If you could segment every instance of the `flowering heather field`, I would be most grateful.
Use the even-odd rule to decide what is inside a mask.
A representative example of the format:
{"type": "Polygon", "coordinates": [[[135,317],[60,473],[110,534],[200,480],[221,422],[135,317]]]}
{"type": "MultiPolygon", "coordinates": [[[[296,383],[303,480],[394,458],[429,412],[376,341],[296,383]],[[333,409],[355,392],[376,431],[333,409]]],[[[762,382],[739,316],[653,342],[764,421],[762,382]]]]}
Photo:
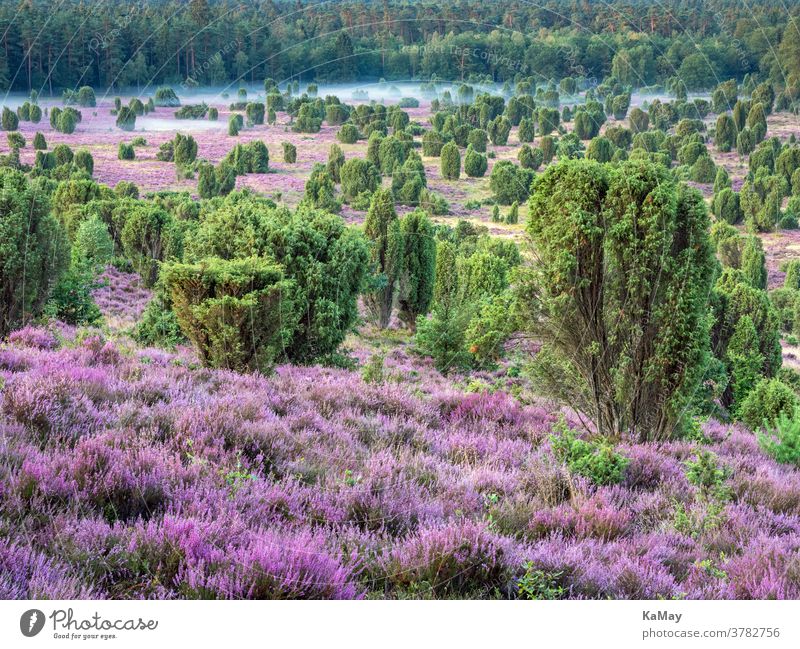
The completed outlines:
{"type": "MultiPolygon", "coordinates": [[[[725,473],[724,497],[713,497],[687,480],[687,466],[701,446],[685,441],[654,445],[621,444],[620,451],[630,459],[622,485],[601,488],[569,475],[553,458],[548,437],[557,419],[553,406],[513,397],[502,389],[469,393],[398,348],[387,357],[388,379],[381,385],[366,384],[355,371],[284,366],[268,377],[199,368],[190,353],[138,348],[122,335],[106,338],[98,331],[57,326],[17,330],[0,349],[0,501],[3,511],[0,550],[0,598],[145,598],[214,597],[219,598],[508,597],[517,594],[519,581],[540,575],[564,598],[800,598],[800,474],[764,456],[750,431],[709,421],[702,430],[725,473]]],[[[120,296],[142,297],[125,274],[108,273],[100,302],[109,319],[127,322],[140,308],[120,309],[120,296]]]]}

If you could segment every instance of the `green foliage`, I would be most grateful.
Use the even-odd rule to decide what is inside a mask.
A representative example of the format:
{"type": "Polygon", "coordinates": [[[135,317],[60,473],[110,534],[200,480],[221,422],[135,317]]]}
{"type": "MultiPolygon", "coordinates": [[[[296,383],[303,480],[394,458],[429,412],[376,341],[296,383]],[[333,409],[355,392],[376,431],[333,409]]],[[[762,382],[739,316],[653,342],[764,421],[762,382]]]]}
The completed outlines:
{"type": "Polygon", "coordinates": [[[618,484],[624,479],[625,471],[631,460],[616,451],[610,443],[604,440],[585,441],[577,437],[576,433],[568,428],[563,418],[556,426],[558,434],[551,435],[549,439],[552,451],[557,460],[566,464],[570,472],[586,478],[598,486],[618,484]]]}
{"type": "Polygon", "coordinates": [[[800,419],[797,412],[791,412],[781,411],[774,421],[772,426],[765,431],[756,431],[760,447],[778,462],[796,466],[800,466],[800,419]]]}
{"type": "Polygon", "coordinates": [[[80,149],[75,154],[73,160],[74,164],[77,169],[85,171],[87,174],[92,175],[94,170],[94,161],[90,152],[85,149],[80,149]]]}
{"type": "Polygon", "coordinates": [[[80,267],[98,270],[111,261],[114,255],[114,244],[106,225],[98,215],[93,214],[81,222],[75,235],[71,250],[73,267],[80,267]]]}
{"type": "Polygon", "coordinates": [[[66,272],[54,286],[50,299],[45,307],[45,313],[51,317],[72,325],[95,324],[101,319],[102,315],[92,297],[91,292],[96,285],[92,269],[78,264],[72,264],[66,272]]]}
{"type": "Polygon", "coordinates": [[[135,149],[131,144],[120,142],[118,148],[118,160],[135,160],[135,149]]]}
{"type": "Polygon", "coordinates": [[[716,167],[712,159],[709,155],[702,155],[696,159],[691,169],[691,178],[694,182],[706,184],[714,182],[716,175],[716,167]]]}
{"type": "Polygon", "coordinates": [[[197,156],[198,146],[194,138],[190,135],[184,135],[178,132],[174,139],[173,159],[176,165],[181,166],[189,165],[194,162],[197,156]]]}
{"type": "Polygon", "coordinates": [[[326,170],[335,183],[341,183],[341,169],[345,162],[345,157],[341,147],[335,144],[332,144],[329,150],[328,161],[327,160],[326,170]]]}
{"type": "Polygon", "coordinates": [[[7,137],[8,143],[10,148],[14,149],[14,148],[18,149],[26,147],[26,142],[24,137],[21,133],[17,132],[8,132],[7,137]]]}
{"type": "Polygon", "coordinates": [[[351,202],[364,193],[371,195],[380,185],[380,175],[378,170],[373,164],[366,160],[359,158],[353,158],[343,163],[341,171],[341,188],[345,201],[351,202]]]}
{"type": "Polygon", "coordinates": [[[238,136],[241,128],[241,124],[240,123],[241,119],[241,115],[234,114],[229,117],[228,124],[228,136],[238,136]]]}
{"type": "Polygon", "coordinates": [[[285,279],[282,269],[271,260],[253,257],[233,260],[207,258],[197,264],[167,264],[164,268],[162,278],[170,296],[176,318],[184,334],[193,344],[204,366],[242,371],[251,370],[267,371],[282,354],[293,334],[299,315],[292,297],[295,285],[285,279]]]}
{"type": "Polygon", "coordinates": [[[442,147],[441,152],[440,164],[442,177],[446,180],[458,180],[461,172],[461,156],[457,145],[453,142],[449,142],[442,147]]]}
{"type": "Polygon", "coordinates": [[[297,150],[295,145],[289,142],[282,142],[283,161],[286,163],[291,164],[295,163],[297,158],[297,150]]]}
{"type": "Polygon", "coordinates": [[[337,139],[344,144],[354,144],[359,140],[360,134],[357,127],[353,124],[345,123],[339,130],[337,134],[337,139]]]}
{"type": "Polygon", "coordinates": [[[386,328],[390,320],[396,292],[396,283],[403,264],[403,246],[391,191],[380,189],[373,195],[364,224],[364,234],[372,242],[371,257],[371,265],[377,278],[376,287],[365,296],[365,303],[381,329],[386,328]]]}
{"type": "Polygon", "coordinates": [[[4,131],[17,131],[19,124],[19,120],[18,115],[7,107],[4,106],[0,118],[0,125],[4,131]]]}
{"type": "Polygon", "coordinates": [[[422,193],[426,190],[427,182],[424,165],[418,155],[415,153],[410,154],[401,168],[396,170],[392,176],[391,188],[396,202],[405,205],[419,205],[422,201],[422,193]]]}
{"type": "Polygon", "coordinates": [[[562,573],[550,573],[540,569],[535,568],[534,563],[528,562],[524,566],[525,572],[517,581],[517,594],[520,599],[527,600],[559,600],[565,598],[567,593],[565,588],[559,584],[558,580],[562,573]]]}
{"type": "Polygon", "coordinates": [[[720,152],[730,152],[736,145],[737,138],[738,134],[735,122],[731,116],[726,113],[721,113],[717,119],[715,127],[715,144],[720,152]]]}
{"type": "Polygon", "coordinates": [[[782,413],[793,417],[800,403],[800,399],[792,389],[777,378],[764,378],[755,385],[741,405],[739,412],[741,420],[754,431],[763,427],[768,429],[775,426],[776,422],[782,413]]]}
{"type": "Polygon", "coordinates": [[[418,209],[405,215],[400,221],[399,232],[402,264],[398,274],[398,298],[399,316],[406,325],[413,328],[419,316],[428,314],[433,297],[433,290],[436,259],[436,242],[434,238],[434,225],[424,211],[418,209]]]}
{"type": "Polygon", "coordinates": [[[174,90],[168,86],[161,86],[156,89],[153,100],[154,106],[165,107],[176,107],[180,106],[180,101],[174,90]]]}
{"type": "Polygon", "coordinates": [[[530,187],[535,175],[532,170],[522,168],[507,160],[502,160],[494,164],[490,177],[490,188],[496,201],[502,205],[509,205],[516,201],[521,202],[527,200],[530,192],[530,187]]]}
{"type": "Polygon", "coordinates": [[[522,168],[535,171],[540,167],[543,161],[543,154],[541,149],[537,148],[533,148],[526,144],[521,147],[518,153],[518,160],[522,168]]]}
{"type": "Polygon", "coordinates": [[[699,192],[675,184],[665,168],[648,162],[628,162],[611,169],[592,161],[563,161],[547,169],[534,183],[526,229],[537,251],[539,263],[520,284],[520,299],[530,331],[545,344],[531,370],[546,392],[589,416],[601,434],[635,434],[641,439],[665,439],[682,430],[687,406],[698,388],[708,361],[709,340],[707,314],[708,286],[716,272],[706,207],[699,192]]]}
{"type": "Polygon", "coordinates": [[[315,164],[305,186],[304,202],[313,208],[320,209],[330,212],[337,212],[341,209],[341,205],[335,196],[335,185],[333,180],[327,171],[325,166],[321,164],[315,164]]]}
{"type": "Polygon", "coordinates": [[[136,271],[141,277],[145,286],[153,286],[157,278],[161,262],[180,257],[181,243],[180,230],[166,211],[151,203],[140,202],[127,215],[121,234],[121,243],[126,257],[131,260],[136,271]]]}
{"type": "Polygon", "coordinates": [[[40,132],[37,131],[34,137],[33,142],[33,148],[36,150],[47,150],[47,144],[44,135],[40,132]]]}
{"type": "Polygon", "coordinates": [[[742,215],[739,204],[739,194],[733,191],[731,188],[725,187],[716,194],[713,201],[713,208],[714,214],[717,219],[733,225],[738,224],[742,219],[742,215]]]}
{"type": "Polygon", "coordinates": [[[702,450],[697,453],[695,460],[686,460],[686,477],[688,482],[699,489],[702,497],[707,500],[725,501],[730,498],[730,491],[725,482],[730,476],[730,472],[726,467],[720,466],[719,459],[713,452],[702,450]]]}
{"type": "Polygon", "coordinates": [[[751,318],[746,314],[737,323],[727,349],[727,365],[730,377],[729,383],[732,394],[734,407],[738,409],[762,377],[761,373],[764,361],[763,356],[760,352],[758,334],[751,318]]]}
{"type": "Polygon", "coordinates": [[[366,271],[369,267],[368,247],[363,237],[337,216],[303,207],[293,212],[245,192],[235,192],[223,199],[214,199],[207,207],[198,226],[187,233],[185,247],[185,260],[194,264],[205,258],[241,259],[255,256],[274,259],[282,268],[287,279],[294,281],[295,291],[292,297],[300,317],[295,333],[284,349],[285,358],[297,363],[313,362],[334,353],[357,318],[357,297],[363,286],[366,271]]]}
{"type": "Polygon", "coordinates": [[[519,205],[517,201],[514,201],[511,206],[510,210],[506,216],[505,222],[508,224],[517,224],[519,220],[519,205]]]}
{"type": "Polygon", "coordinates": [[[378,149],[378,160],[380,168],[383,174],[388,175],[393,174],[395,170],[401,167],[405,161],[407,153],[407,147],[401,140],[394,136],[389,136],[381,139],[378,149]]]}
{"type": "Polygon", "coordinates": [[[0,167],[0,288],[0,338],[4,337],[13,329],[23,324],[40,313],[49,296],[51,287],[55,284],[68,266],[68,245],[62,226],[50,213],[48,195],[40,181],[29,181],[20,171],[0,167]]]}
{"type": "MultiPolygon", "coordinates": [[[[507,144],[509,135],[512,127],[511,123],[506,117],[501,115],[495,118],[487,124],[487,131],[490,141],[497,146],[504,146],[507,144]]],[[[558,119],[558,111],[555,110],[556,120],[558,119]]]]}
{"type": "Polygon", "coordinates": [[[573,133],[568,133],[559,140],[557,147],[557,155],[559,160],[565,160],[581,158],[583,157],[585,148],[579,137],[573,133]]]}
{"type": "Polygon", "coordinates": [[[635,106],[630,112],[628,118],[630,131],[635,134],[647,131],[649,126],[649,117],[646,112],[635,106]]]}
{"type": "MultiPolygon", "coordinates": [[[[750,318],[757,334],[758,340],[757,352],[744,349],[739,352],[752,356],[760,356],[763,360],[759,373],[765,377],[774,376],[780,367],[782,360],[780,341],[780,317],[772,305],[766,292],[753,287],[738,270],[726,268],[718,279],[713,291],[711,303],[714,320],[712,331],[712,343],[715,356],[729,365],[728,355],[729,347],[738,324],[746,315],[750,318]]],[[[725,391],[722,401],[725,406],[733,406],[732,385],[725,391]]],[[[728,367],[729,375],[732,368],[728,367]]]]}
{"type": "Polygon", "coordinates": [[[136,114],[130,107],[124,106],[118,110],[116,120],[116,126],[122,130],[127,131],[133,131],[135,128],[136,118],[136,114]]]}
{"type": "Polygon", "coordinates": [[[372,354],[361,372],[362,380],[368,384],[383,384],[385,379],[385,370],[384,366],[385,356],[383,353],[376,353],[378,352],[372,354]]]}
{"type": "Polygon", "coordinates": [[[520,121],[518,134],[520,142],[527,143],[533,142],[535,134],[534,129],[534,119],[524,118],[520,121]]]}
{"type": "Polygon", "coordinates": [[[488,167],[488,161],[486,156],[479,153],[473,149],[472,145],[468,145],[464,161],[464,171],[468,177],[483,177],[485,174],[488,167]]]}
{"type": "Polygon", "coordinates": [[[767,279],[766,258],[761,239],[755,235],[747,237],[742,251],[741,264],[741,268],[745,281],[755,288],[760,289],[766,289],[767,283],[767,279]]]}
{"type": "Polygon", "coordinates": [[[591,139],[588,146],[585,154],[588,159],[603,163],[610,162],[614,153],[614,145],[605,137],[599,136],[591,139]]]}
{"type": "Polygon", "coordinates": [[[541,138],[540,142],[540,146],[543,156],[543,163],[546,165],[550,163],[556,154],[556,140],[551,136],[548,135],[541,138]]]}

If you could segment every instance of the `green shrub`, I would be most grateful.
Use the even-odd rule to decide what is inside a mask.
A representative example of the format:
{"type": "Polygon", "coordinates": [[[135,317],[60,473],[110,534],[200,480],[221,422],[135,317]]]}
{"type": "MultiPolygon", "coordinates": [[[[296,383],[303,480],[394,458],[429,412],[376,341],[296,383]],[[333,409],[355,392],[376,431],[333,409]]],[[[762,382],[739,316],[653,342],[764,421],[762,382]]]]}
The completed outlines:
{"type": "Polygon", "coordinates": [[[423,155],[429,157],[436,157],[440,156],[442,149],[447,142],[447,140],[441,132],[434,130],[427,130],[422,137],[422,145],[423,155]]]}
{"type": "Polygon", "coordinates": [[[800,419],[797,412],[789,413],[785,411],[781,411],[774,421],[772,426],[766,431],[758,430],[757,435],[759,444],[764,451],[778,462],[800,466],[800,419]]]}
{"type": "Polygon", "coordinates": [[[276,208],[272,202],[243,192],[235,192],[225,199],[212,202],[198,227],[186,234],[184,260],[194,264],[209,256],[230,259],[256,256],[273,258],[283,268],[286,278],[295,282],[298,291],[294,297],[301,319],[294,335],[284,349],[285,357],[293,362],[306,363],[334,353],[357,319],[357,299],[369,265],[367,245],[362,235],[352,228],[348,228],[340,217],[303,207],[292,213],[284,208],[276,208]]]}
{"type": "Polygon", "coordinates": [[[180,257],[181,243],[180,231],[171,216],[159,206],[142,202],[132,208],[127,215],[121,234],[121,241],[125,256],[129,258],[146,286],[150,287],[154,285],[158,275],[160,263],[176,257],[180,257]]]}
{"type": "Polygon", "coordinates": [[[86,268],[99,269],[111,261],[114,255],[114,244],[104,221],[98,215],[94,214],[82,221],[76,232],[72,247],[72,265],[86,268]]]}
{"type": "Polygon", "coordinates": [[[720,466],[719,459],[713,452],[702,450],[697,453],[695,460],[686,460],[686,477],[689,483],[697,487],[704,498],[725,501],[730,497],[730,492],[725,483],[730,476],[730,472],[726,467],[720,466]]]}
{"type": "Polygon", "coordinates": [[[286,163],[292,164],[296,162],[297,156],[297,150],[295,145],[289,142],[282,142],[283,160],[286,163]]]}
{"type": "Polygon", "coordinates": [[[476,152],[481,153],[485,153],[487,148],[488,136],[485,130],[481,129],[471,129],[467,137],[467,145],[471,145],[476,152]]]}
{"type": "Polygon", "coordinates": [[[85,149],[81,149],[76,152],[73,160],[74,164],[77,169],[85,171],[90,175],[92,175],[94,170],[94,161],[90,152],[85,149]]]}
{"type": "Polygon", "coordinates": [[[174,138],[173,159],[176,165],[183,166],[188,165],[195,161],[197,156],[198,146],[196,140],[190,135],[184,135],[178,132],[174,138]]]}
{"type": "Polygon", "coordinates": [[[525,600],[559,600],[566,597],[567,593],[566,589],[559,584],[558,580],[562,573],[552,573],[536,568],[533,563],[527,562],[524,566],[525,572],[517,581],[517,594],[520,599],[525,600]]]}
{"type": "Polygon", "coordinates": [[[33,142],[33,146],[34,150],[47,150],[47,144],[44,136],[42,133],[37,131],[34,137],[33,142]]]}
{"type": "Polygon", "coordinates": [[[551,166],[536,180],[529,204],[526,229],[537,252],[537,271],[520,279],[526,298],[520,302],[525,327],[536,339],[546,341],[531,366],[532,376],[544,391],[588,414],[600,434],[637,434],[641,440],[668,439],[684,428],[686,408],[701,383],[707,361],[708,337],[708,293],[717,265],[710,240],[707,208],[700,193],[677,183],[663,166],[639,160],[612,167],[587,160],[570,160],[551,166]],[[601,379],[597,367],[599,358],[603,368],[601,379]],[[673,298],[680,293],[680,305],[673,298]]]}
{"type": "Polygon", "coordinates": [[[697,158],[691,169],[691,178],[694,182],[706,184],[714,182],[716,174],[716,167],[711,157],[707,155],[704,155],[697,158]]]}
{"type": "Polygon", "coordinates": [[[625,472],[630,460],[623,455],[615,451],[614,447],[608,442],[603,440],[585,441],[577,437],[575,432],[569,429],[563,419],[556,425],[557,435],[550,435],[550,444],[556,459],[566,464],[571,473],[584,477],[599,486],[618,484],[624,479],[625,472]]]}
{"type": "Polygon", "coordinates": [[[5,131],[17,131],[19,124],[19,119],[18,115],[7,107],[3,107],[2,114],[0,117],[0,124],[5,131]]]}
{"type": "Polygon", "coordinates": [[[352,202],[360,195],[365,192],[369,194],[373,193],[380,184],[380,175],[378,170],[373,164],[366,160],[359,158],[353,158],[345,162],[341,170],[341,187],[345,201],[352,202]]]}
{"type": "Polygon", "coordinates": [[[610,162],[612,160],[615,147],[607,137],[598,136],[591,139],[586,151],[586,156],[588,159],[595,160],[602,163],[610,162]]]}
{"type": "Polygon", "coordinates": [[[337,134],[337,139],[341,142],[347,144],[353,144],[357,142],[360,136],[358,129],[354,124],[348,124],[350,123],[342,125],[337,134]]]}
{"type": "Polygon", "coordinates": [[[59,221],[50,214],[48,195],[40,181],[29,181],[21,172],[7,168],[0,168],[0,273],[0,286],[4,287],[0,295],[0,339],[32,317],[39,315],[48,298],[52,284],[58,281],[68,264],[69,247],[64,231],[59,221]]]}
{"type": "Polygon", "coordinates": [[[782,413],[792,417],[800,404],[800,399],[792,389],[777,378],[768,379],[764,378],[754,387],[742,404],[740,410],[740,418],[751,430],[757,430],[762,427],[769,428],[773,427],[782,413]]]}
{"type": "Polygon", "coordinates": [[[120,142],[118,148],[118,160],[135,160],[135,150],[133,146],[124,142],[120,142]]]}
{"type": "Polygon", "coordinates": [[[165,86],[157,88],[154,97],[153,102],[155,106],[166,107],[179,107],[181,103],[175,91],[171,87],[165,86]]]}
{"type": "MultiPolygon", "coordinates": [[[[485,174],[488,167],[488,161],[485,155],[476,152],[470,144],[467,149],[464,161],[464,171],[468,177],[483,177],[485,174]]],[[[444,155],[442,159],[444,160],[444,155]]]]}
{"type": "Polygon", "coordinates": [[[715,196],[713,202],[713,208],[714,214],[717,219],[733,225],[740,223],[742,219],[742,215],[739,204],[739,194],[727,187],[720,190],[715,196]]]}
{"type": "Polygon", "coordinates": [[[7,137],[8,143],[10,148],[16,148],[18,149],[23,148],[27,145],[24,137],[21,133],[17,132],[8,132],[7,137]]]}
{"type": "Polygon", "coordinates": [[[242,371],[252,370],[267,371],[282,354],[294,332],[299,314],[293,300],[294,284],[285,279],[282,269],[272,261],[256,257],[233,260],[207,258],[196,264],[166,264],[162,277],[170,298],[177,321],[186,337],[192,342],[203,364],[207,366],[242,371]]]}
{"type": "Polygon", "coordinates": [[[118,111],[116,119],[116,126],[122,130],[127,131],[132,131],[135,129],[136,115],[132,109],[126,106],[122,106],[118,111]]]}
{"type": "Polygon", "coordinates": [[[434,238],[434,225],[423,210],[417,209],[400,219],[399,229],[401,264],[397,272],[398,282],[398,305],[400,319],[408,326],[413,328],[419,316],[428,314],[433,296],[433,286],[436,258],[436,242],[434,238]]]}
{"type": "Polygon", "coordinates": [[[490,176],[490,187],[496,201],[502,205],[509,205],[516,201],[521,202],[527,200],[530,193],[530,187],[534,177],[534,172],[528,169],[524,169],[507,160],[501,160],[494,165],[490,176]]]}
{"type": "Polygon", "coordinates": [[[54,286],[51,297],[45,308],[45,313],[49,316],[71,325],[90,325],[95,324],[101,319],[102,315],[94,301],[91,293],[96,284],[92,269],[79,265],[73,264],[54,286]]]}

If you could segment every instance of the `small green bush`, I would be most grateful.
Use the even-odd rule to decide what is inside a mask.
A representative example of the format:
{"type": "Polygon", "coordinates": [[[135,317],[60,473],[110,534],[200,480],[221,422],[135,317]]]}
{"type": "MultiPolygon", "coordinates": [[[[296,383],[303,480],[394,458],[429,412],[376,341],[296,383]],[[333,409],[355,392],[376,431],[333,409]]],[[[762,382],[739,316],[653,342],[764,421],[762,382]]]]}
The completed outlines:
{"type": "Polygon", "coordinates": [[[789,413],[782,411],[775,420],[772,428],[767,431],[757,431],[757,437],[761,448],[778,462],[800,466],[800,419],[797,412],[789,413]]]}
{"type": "Polygon", "coordinates": [[[240,371],[253,370],[267,371],[281,353],[291,338],[297,319],[291,297],[294,284],[285,279],[281,268],[269,260],[255,257],[228,261],[217,258],[208,258],[197,264],[167,264],[161,276],[169,293],[177,320],[184,334],[193,343],[202,362],[206,366],[240,371]]]}
{"type": "Polygon", "coordinates": [[[621,454],[616,452],[613,446],[605,441],[585,441],[577,438],[576,433],[567,427],[566,423],[563,419],[555,426],[559,434],[550,436],[550,442],[554,455],[559,461],[564,462],[572,473],[585,477],[598,485],[605,485],[618,484],[623,480],[625,471],[630,460],[621,454]]]}
{"type": "Polygon", "coordinates": [[[285,163],[289,163],[291,164],[296,162],[297,154],[296,146],[289,142],[282,142],[283,155],[283,159],[285,163]]]}
{"type": "Polygon", "coordinates": [[[777,378],[769,379],[765,378],[760,381],[747,396],[741,406],[740,417],[745,424],[754,431],[764,427],[768,428],[773,427],[782,413],[793,416],[800,404],[800,399],[790,387],[777,378]]]}
{"type": "Polygon", "coordinates": [[[135,160],[135,151],[134,146],[120,141],[118,149],[118,160],[135,160]]]}

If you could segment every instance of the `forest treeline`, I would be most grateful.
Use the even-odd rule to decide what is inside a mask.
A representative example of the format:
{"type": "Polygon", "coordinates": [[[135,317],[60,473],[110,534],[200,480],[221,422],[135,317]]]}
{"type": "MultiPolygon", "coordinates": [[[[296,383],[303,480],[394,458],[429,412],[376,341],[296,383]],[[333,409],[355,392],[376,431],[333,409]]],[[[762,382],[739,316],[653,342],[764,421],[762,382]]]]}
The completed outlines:
{"type": "Polygon", "coordinates": [[[800,5],[793,1],[743,3],[730,0],[644,2],[617,0],[608,3],[553,0],[543,4],[515,1],[491,2],[460,0],[448,3],[402,0],[332,2],[259,0],[244,3],[227,0],[147,0],[111,3],[104,0],[63,0],[53,12],[53,3],[42,0],[0,0],[0,89],[51,94],[79,86],[140,88],[166,83],[196,85],[259,82],[264,79],[343,82],[372,79],[507,80],[532,77],[544,80],[572,77],[601,80],[611,74],[629,86],[666,85],[679,77],[690,91],[712,88],[721,80],[754,73],[786,86],[790,77],[800,77],[800,5]]]}

